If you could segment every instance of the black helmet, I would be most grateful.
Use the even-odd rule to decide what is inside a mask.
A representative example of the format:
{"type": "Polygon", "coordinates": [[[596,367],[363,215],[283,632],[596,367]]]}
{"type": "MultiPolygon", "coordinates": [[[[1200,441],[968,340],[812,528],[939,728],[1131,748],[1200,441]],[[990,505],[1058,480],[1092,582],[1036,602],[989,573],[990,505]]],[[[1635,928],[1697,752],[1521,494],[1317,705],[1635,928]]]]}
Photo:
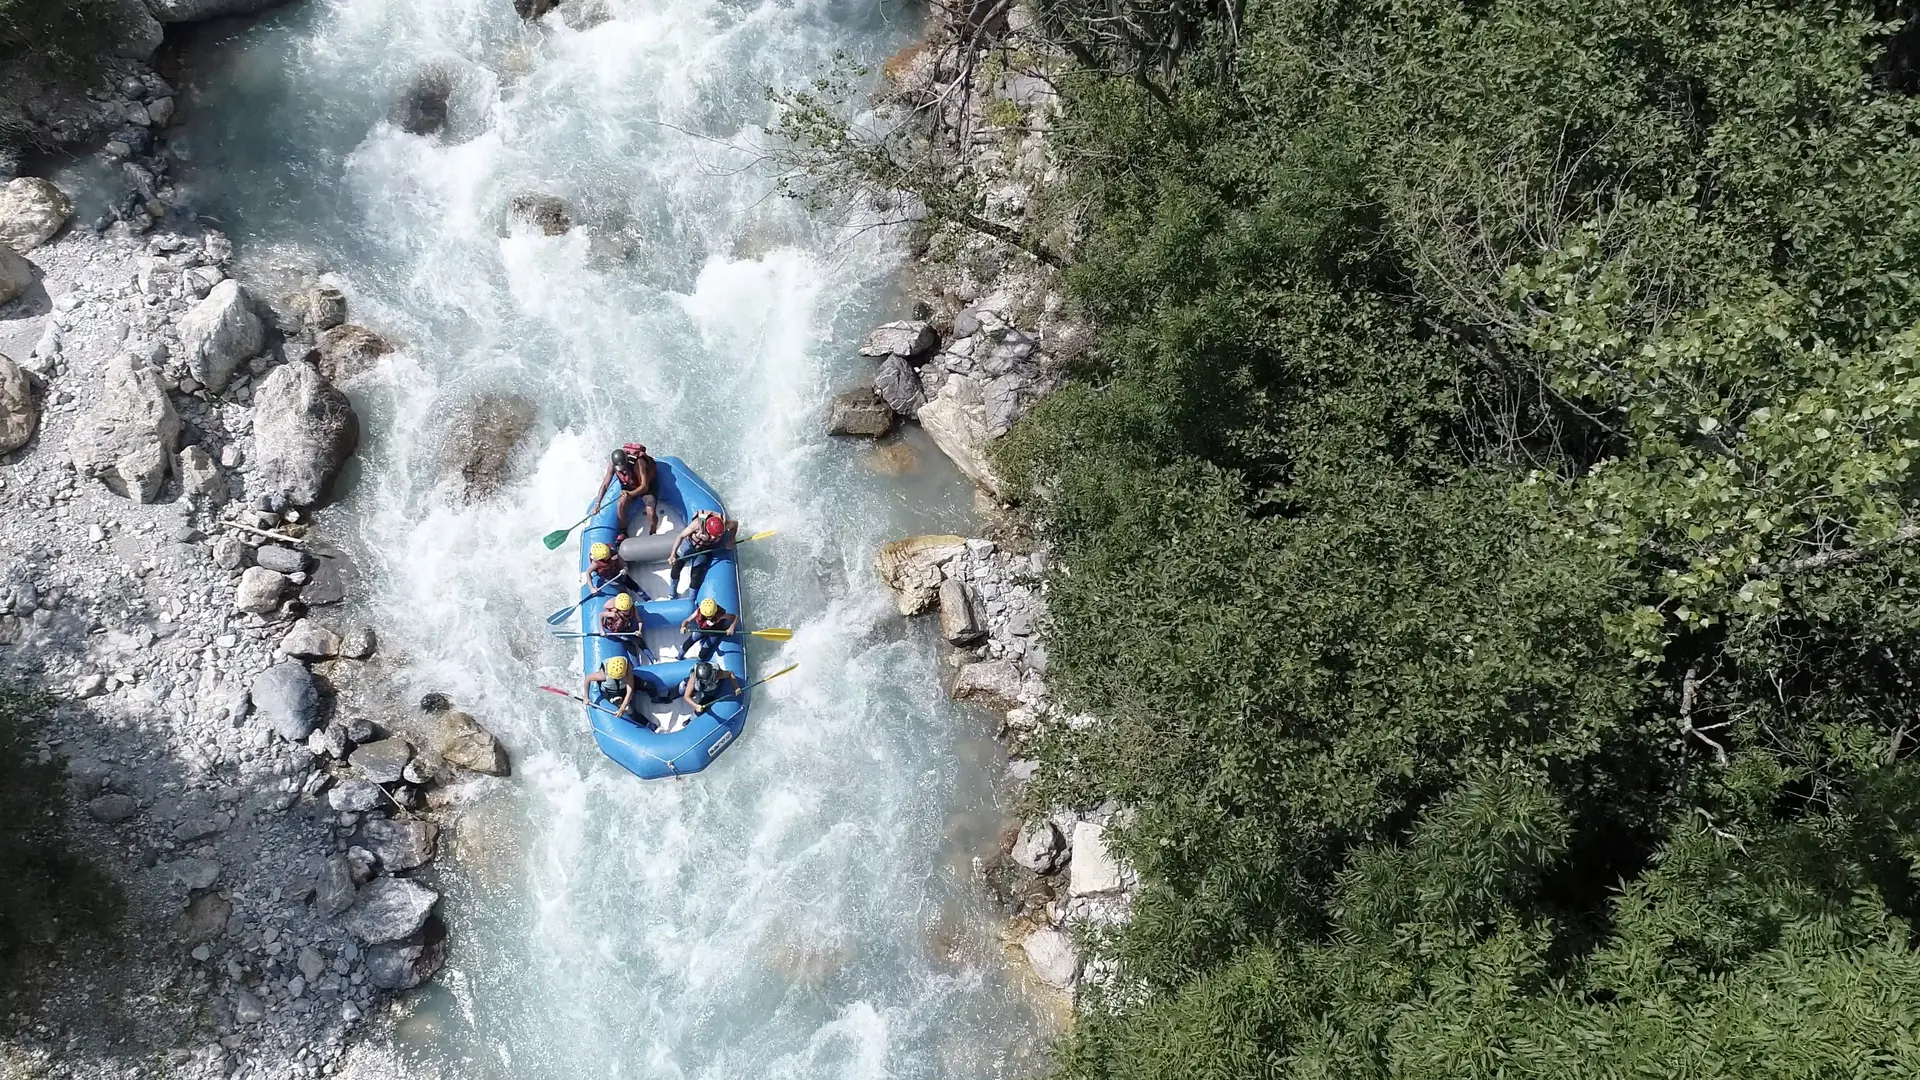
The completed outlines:
{"type": "Polygon", "coordinates": [[[715,666],[708,662],[699,662],[692,671],[697,682],[703,685],[710,685],[717,679],[715,666]]]}
{"type": "Polygon", "coordinates": [[[633,457],[623,448],[615,448],[610,455],[612,463],[618,466],[629,465],[633,463],[633,457]]]}

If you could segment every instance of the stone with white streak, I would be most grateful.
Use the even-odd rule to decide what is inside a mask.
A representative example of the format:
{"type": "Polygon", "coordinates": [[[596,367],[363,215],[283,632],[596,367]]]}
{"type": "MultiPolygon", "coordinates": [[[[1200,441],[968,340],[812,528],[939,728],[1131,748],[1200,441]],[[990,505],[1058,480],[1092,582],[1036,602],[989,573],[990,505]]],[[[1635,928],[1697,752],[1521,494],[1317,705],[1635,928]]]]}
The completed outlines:
{"type": "Polygon", "coordinates": [[[435,892],[408,879],[379,877],[360,889],[356,900],[343,919],[343,928],[365,943],[376,944],[401,940],[422,929],[439,896],[435,892]]]}

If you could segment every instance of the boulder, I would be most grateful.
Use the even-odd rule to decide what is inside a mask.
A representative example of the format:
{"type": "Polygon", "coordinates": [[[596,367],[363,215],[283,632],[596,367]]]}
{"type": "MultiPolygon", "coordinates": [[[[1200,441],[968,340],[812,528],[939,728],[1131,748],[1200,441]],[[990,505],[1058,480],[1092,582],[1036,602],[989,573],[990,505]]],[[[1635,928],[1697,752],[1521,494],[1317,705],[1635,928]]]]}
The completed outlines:
{"type": "Polygon", "coordinates": [[[238,611],[265,614],[276,611],[284,599],[298,590],[288,576],[259,566],[252,566],[243,572],[236,586],[234,606],[238,611]]]}
{"type": "Polygon", "coordinates": [[[982,395],[986,428],[990,436],[996,438],[1006,433],[1018,419],[1033,394],[1033,380],[1016,372],[992,378],[982,390],[982,395]]]}
{"type": "Polygon", "coordinates": [[[380,336],[366,327],[355,324],[338,324],[320,333],[317,343],[318,370],[326,380],[336,383],[348,380],[372,368],[379,358],[394,351],[393,346],[380,336]]]}
{"type": "Polygon", "coordinates": [[[434,943],[377,945],[367,950],[364,961],[368,980],[374,987],[389,990],[404,990],[421,985],[440,969],[444,961],[444,945],[438,941],[434,943]]]}
{"type": "Polygon", "coordinates": [[[1118,891],[1124,886],[1124,880],[1121,868],[1106,844],[1103,826],[1094,822],[1080,821],[1073,827],[1069,895],[1076,897],[1089,896],[1118,891]]]}
{"type": "Polygon", "coordinates": [[[381,876],[364,886],[343,920],[343,928],[365,943],[376,944],[398,941],[414,934],[422,928],[439,897],[437,893],[410,880],[381,876]]]}
{"type": "Polygon", "coordinates": [[[0,353],[0,453],[12,452],[30,441],[37,427],[39,415],[32,391],[32,386],[24,370],[9,357],[0,353]]]}
{"type": "Polygon", "coordinates": [[[10,303],[24,293],[34,283],[34,265],[26,259],[6,246],[0,246],[0,305],[10,303]]]}
{"type": "Polygon", "coordinates": [[[0,189],[0,243],[21,255],[46,242],[59,232],[74,211],[72,201],[52,183],[37,177],[16,177],[0,189]]]}
{"type": "Polygon", "coordinates": [[[934,397],[919,407],[917,418],[926,433],[969,479],[996,498],[1004,498],[1005,485],[987,461],[985,449],[992,437],[981,383],[971,377],[949,377],[934,397]]]}
{"type": "Polygon", "coordinates": [[[341,642],[339,636],[330,629],[304,618],[296,621],[279,644],[280,651],[290,657],[312,661],[331,659],[339,655],[341,642]]]}
{"type": "Polygon", "coordinates": [[[155,19],[163,23],[181,23],[202,21],[219,17],[256,14],[276,6],[285,0],[145,0],[155,19]]]}
{"type": "Polygon", "coordinates": [[[189,498],[200,498],[216,508],[223,505],[231,498],[227,482],[210,454],[198,444],[183,448],[175,465],[183,495],[189,498]]]}
{"type": "Polygon", "coordinates": [[[198,945],[215,941],[226,932],[227,924],[233,913],[233,903],[216,893],[210,892],[195,896],[175,921],[174,928],[179,938],[189,944],[198,945]]]}
{"type": "Polygon", "coordinates": [[[216,394],[225,388],[233,374],[251,358],[261,353],[266,346],[266,327],[254,309],[251,296],[233,279],[219,282],[181,318],[178,328],[188,373],[216,394]]]}
{"type": "Polygon", "coordinates": [[[412,746],[403,738],[395,736],[361,745],[350,755],[349,760],[368,780],[382,784],[401,782],[404,777],[404,771],[413,754],[412,746]]]}
{"type": "Polygon", "coordinates": [[[86,802],[86,810],[95,820],[105,824],[116,824],[128,820],[138,812],[139,806],[138,801],[128,795],[117,793],[109,793],[97,797],[86,802]]]}
{"type": "Polygon", "coordinates": [[[262,493],[280,493],[297,507],[319,503],[359,441],[359,421],[346,396],[325,381],[314,367],[302,362],[289,362],[274,369],[254,391],[255,478],[262,493]]]}
{"type": "Polygon", "coordinates": [[[972,587],[955,578],[946,578],[939,587],[938,596],[941,635],[950,644],[957,647],[966,647],[976,644],[987,635],[987,626],[978,606],[972,587]]]}
{"type": "Polygon", "coordinates": [[[309,562],[307,556],[295,549],[275,544],[263,544],[254,550],[254,564],[281,574],[291,574],[304,571],[308,568],[309,562]]]}
{"type": "Polygon", "coordinates": [[[894,412],[873,389],[863,387],[838,395],[833,401],[827,425],[827,433],[834,436],[883,437],[891,431],[895,416],[894,412]]]}
{"type": "Polygon", "coordinates": [[[328,791],[328,805],[336,811],[361,813],[383,808],[390,805],[381,787],[369,780],[349,779],[328,791]]]}
{"type": "Polygon", "coordinates": [[[1042,926],[1031,931],[1022,941],[1022,947],[1035,973],[1043,982],[1060,989],[1068,989],[1078,980],[1080,957],[1069,936],[1054,927],[1042,926]]]}
{"type": "Polygon", "coordinates": [[[454,85],[450,73],[438,66],[431,66],[416,73],[403,90],[390,112],[391,121],[402,130],[411,134],[424,136],[439,132],[446,124],[454,85]]]}
{"type": "Polygon", "coordinates": [[[221,872],[221,865],[216,861],[209,859],[188,858],[177,860],[168,865],[168,870],[174,880],[190,891],[211,888],[218,879],[221,872]]]}
{"type": "Polygon", "coordinates": [[[232,989],[232,1011],[234,1022],[243,1025],[261,1022],[266,1018],[266,1011],[263,1003],[258,996],[243,987],[237,986],[232,989]]]}
{"type": "Polygon", "coordinates": [[[1047,874],[1057,869],[1065,852],[1065,840],[1058,828],[1049,820],[1023,827],[1010,853],[1015,863],[1039,874],[1047,874]]]}
{"type": "Polygon", "coordinates": [[[896,592],[896,607],[900,614],[910,616],[923,614],[935,603],[943,576],[942,565],[949,560],[966,552],[965,538],[953,535],[937,534],[912,537],[884,544],[875,555],[875,569],[882,580],[896,592]]]}
{"type": "Polygon", "coordinates": [[[938,336],[930,324],[924,321],[912,320],[891,322],[876,327],[868,333],[859,349],[860,355],[872,357],[895,355],[911,359],[932,352],[939,344],[938,336]]]}
{"type": "Polygon", "coordinates": [[[117,354],[107,363],[101,392],[92,399],[89,410],[78,420],[68,439],[68,450],[77,466],[88,475],[101,480],[112,492],[143,503],[155,502],[162,490],[183,427],[155,371],[144,362],[128,354],[117,354]]]}
{"type": "Polygon", "coordinates": [[[308,326],[318,334],[342,326],[346,322],[347,308],[346,298],[341,290],[330,285],[318,284],[310,289],[306,305],[306,315],[308,326]]]}
{"type": "Polygon", "coordinates": [[[392,872],[414,869],[432,860],[435,856],[439,827],[431,823],[414,819],[374,817],[362,824],[360,844],[373,853],[385,870],[392,872]]]}
{"type": "Polygon", "coordinates": [[[954,700],[971,701],[991,708],[1010,710],[1019,706],[1023,679],[1018,670],[1009,660],[1002,658],[969,663],[960,669],[950,692],[954,700]]]}
{"type": "Polygon", "coordinates": [[[335,759],[344,758],[350,749],[344,726],[336,721],[317,728],[309,734],[306,744],[310,753],[316,757],[325,757],[335,759]]]}
{"type": "Polygon", "coordinates": [[[508,209],[509,222],[536,228],[544,235],[555,236],[564,234],[573,227],[567,204],[558,197],[544,194],[523,194],[511,198],[508,209]]]}
{"type": "Polygon", "coordinates": [[[250,687],[250,694],[254,710],[272,730],[288,741],[304,741],[317,723],[321,702],[319,690],[307,668],[297,661],[283,661],[266,669],[254,677],[250,687]]]}
{"type": "Polygon", "coordinates": [[[508,776],[510,769],[508,756],[497,738],[466,713],[450,710],[440,714],[435,734],[435,751],[447,763],[468,771],[494,776],[508,776]]]}
{"type": "Polygon", "coordinates": [[[486,392],[467,399],[455,408],[439,442],[442,474],[459,474],[469,499],[485,497],[496,491],[509,476],[517,453],[538,416],[534,405],[520,396],[504,392],[486,392]]]}
{"type": "MultiPolygon", "coordinates": [[[[144,0],[112,0],[113,13],[110,22],[111,43],[110,49],[114,56],[141,61],[148,61],[164,41],[164,28],[148,8],[144,0]]],[[[165,124],[161,119],[155,118],[156,124],[165,124]]]]}
{"type": "Polygon", "coordinates": [[[349,659],[365,661],[373,656],[377,646],[377,639],[373,628],[363,626],[348,632],[343,639],[339,654],[349,659]]]}
{"type": "Polygon", "coordinates": [[[515,10],[522,19],[530,21],[537,20],[558,6],[558,0],[513,0],[515,10]]]}
{"type": "Polygon", "coordinates": [[[894,412],[907,417],[916,417],[925,402],[923,387],[918,374],[906,360],[897,355],[889,355],[880,365],[875,376],[874,391],[894,412]]]}

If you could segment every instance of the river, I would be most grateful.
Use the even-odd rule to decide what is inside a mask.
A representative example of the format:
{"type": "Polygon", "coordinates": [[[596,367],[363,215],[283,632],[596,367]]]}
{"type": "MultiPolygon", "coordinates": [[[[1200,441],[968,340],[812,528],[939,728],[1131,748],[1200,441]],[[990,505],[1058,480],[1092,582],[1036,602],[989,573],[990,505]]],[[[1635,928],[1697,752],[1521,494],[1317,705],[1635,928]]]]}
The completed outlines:
{"type": "Polygon", "coordinates": [[[1034,1072],[1045,1025],[1005,962],[992,909],[969,869],[1001,827],[1000,759],[985,722],[938,693],[930,629],[901,625],[869,568],[876,543],[908,532],[969,527],[969,491],[926,445],[880,458],[820,433],[827,397],[869,370],[852,348],[869,322],[897,315],[898,237],[823,224],[779,196],[754,152],[770,115],[764,88],[809,80],[841,51],[873,64],[915,37],[922,11],[872,0],[607,0],[607,22],[574,30],[557,13],[528,28],[505,0],[309,0],[251,25],[208,28],[189,46],[178,145],[189,157],[183,190],[238,241],[245,275],[298,264],[323,270],[348,293],[352,314],[404,346],[351,388],[367,429],[352,488],[328,528],[350,538],[370,588],[363,606],[407,695],[442,689],[498,732],[514,753],[515,775],[469,814],[442,884],[452,945],[448,969],[395,1028],[396,1042],[423,1070],[464,1077],[1002,1077],[1034,1072]],[[673,783],[641,783],[598,756],[580,712],[534,687],[577,678],[577,654],[541,621],[572,595],[575,551],[546,552],[538,536],[579,517],[610,445],[635,439],[684,458],[718,488],[750,530],[779,530],[744,553],[749,618],[797,630],[791,644],[761,647],[754,666],[802,665],[759,695],[748,735],[705,774],[673,783]],[[538,410],[519,473],[497,497],[467,503],[442,454],[461,403],[487,391],[520,396],[538,410]],[[419,137],[394,126],[389,109],[411,79],[432,66],[453,85],[446,131],[419,137]],[[561,237],[506,226],[507,202],[532,192],[564,198],[579,226],[561,237]]]}

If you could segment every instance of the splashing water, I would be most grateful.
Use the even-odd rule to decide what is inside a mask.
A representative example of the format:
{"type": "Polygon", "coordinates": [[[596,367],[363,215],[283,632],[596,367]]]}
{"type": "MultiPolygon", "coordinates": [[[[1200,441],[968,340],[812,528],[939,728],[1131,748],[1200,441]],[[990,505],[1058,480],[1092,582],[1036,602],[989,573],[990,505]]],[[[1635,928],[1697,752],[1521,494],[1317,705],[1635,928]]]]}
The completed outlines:
{"type": "Polygon", "coordinates": [[[969,867],[997,829],[995,752],[982,721],[942,700],[924,627],[903,637],[868,566],[875,543],[913,530],[966,528],[967,490],[922,446],[920,473],[886,478],[819,433],[826,395],[865,372],[848,344],[879,311],[898,260],[889,237],[821,227],[777,197],[750,153],[769,117],[763,87],[807,80],[840,49],[871,60],[912,39],[920,14],[860,0],[587,0],[607,21],[575,29],[555,14],[529,29],[505,0],[314,0],[241,30],[209,30],[188,60],[187,193],[234,232],[249,260],[319,266],[346,288],[357,320],[383,329],[404,346],[351,386],[368,432],[343,517],[365,555],[372,618],[409,694],[440,688],[497,730],[515,753],[516,776],[463,820],[447,909],[454,949],[447,972],[399,1033],[423,1062],[474,1077],[981,1077],[1031,1072],[1042,1024],[1005,969],[993,917],[969,867]],[[757,669],[799,660],[800,671],[760,692],[747,737],[708,772],[686,782],[642,784],[599,756],[578,709],[532,688],[577,679],[578,651],[550,636],[540,616],[573,597],[574,550],[546,553],[537,538],[583,513],[607,447],[633,438],[686,459],[723,493],[750,530],[777,528],[779,537],[744,550],[749,621],[797,629],[791,645],[758,647],[757,669]],[[467,439],[459,406],[479,394],[515,394],[537,410],[524,470],[493,498],[465,501],[445,451],[467,439]],[[390,105],[427,70],[450,90],[448,127],[436,136],[409,135],[389,119],[390,105]],[[560,196],[579,227],[557,237],[506,225],[509,201],[527,193],[560,196]]]}

